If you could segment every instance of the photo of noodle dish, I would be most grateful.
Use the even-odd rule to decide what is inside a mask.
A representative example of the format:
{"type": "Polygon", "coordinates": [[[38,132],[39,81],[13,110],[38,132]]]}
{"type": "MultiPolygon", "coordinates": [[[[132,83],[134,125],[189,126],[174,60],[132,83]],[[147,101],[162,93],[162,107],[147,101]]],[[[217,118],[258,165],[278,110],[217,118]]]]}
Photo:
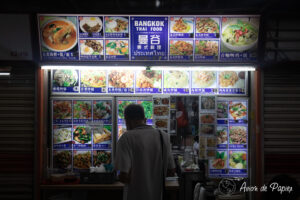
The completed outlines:
{"type": "Polygon", "coordinates": [[[229,131],[229,144],[247,144],[247,128],[244,126],[230,126],[229,131]]]}
{"type": "Polygon", "coordinates": [[[204,40],[196,40],[195,45],[195,54],[205,56],[211,56],[216,57],[218,56],[218,52],[219,46],[218,41],[204,40]]]}
{"type": "Polygon", "coordinates": [[[216,76],[217,78],[216,72],[212,71],[193,71],[192,74],[192,87],[195,88],[216,88],[216,76]]]}
{"type": "Polygon", "coordinates": [[[170,55],[177,55],[192,56],[193,54],[193,41],[189,40],[170,40],[170,55]]]}
{"type": "Polygon", "coordinates": [[[219,33],[219,25],[216,21],[216,19],[210,18],[196,18],[196,33],[219,33]]]}
{"type": "Polygon", "coordinates": [[[91,17],[79,17],[80,23],[79,22],[80,28],[80,30],[83,32],[92,33],[96,33],[101,31],[102,29],[102,20],[98,17],[94,17],[95,16],[91,17]]]}
{"type": "Polygon", "coordinates": [[[164,88],[188,88],[189,86],[189,76],[188,72],[184,71],[174,70],[164,71],[164,88]]]}
{"type": "Polygon", "coordinates": [[[143,71],[138,71],[136,75],[136,87],[139,88],[161,88],[162,76],[162,71],[158,70],[141,70],[143,71]]]}
{"type": "Polygon", "coordinates": [[[83,55],[103,55],[103,40],[80,40],[80,54],[83,55]]]}
{"type": "Polygon", "coordinates": [[[224,72],[219,72],[219,87],[224,88],[238,88],[245,89],[245,72],[227,71],[222,71],[224,72]]]}
{"type": "Polygon", "coordinates": [[[74,18],[70,17],[71,18],[65,18],[61,17],[59,18],[49,18],[49,20],[42,25],[41,32],[41,41],[44,47],[49,50],[59,52],[68,51],[75,47],[77,43],[77,31],[76,26],[73,22],[74,18]]]}
{"type": "Polygon", "coordinates": [[[90,87],[99,88],[106,87],[106,71],[102,70],[81,70],[81,87],[90,87]]]}
{"type": "Polygon", "coordinates": [[[109,16],[105,17],[105,32],[110,33],[115,33],[113,32],[122,33],[128,33],[128,19],[124,17],[107,17],[109,16]]]}
{"type": "Polygon", "coordinates": [[[170,20],[170,33],[193,33],[194,25],[194,19],[192,18],[175,17],[171,17],[170,20]]]}

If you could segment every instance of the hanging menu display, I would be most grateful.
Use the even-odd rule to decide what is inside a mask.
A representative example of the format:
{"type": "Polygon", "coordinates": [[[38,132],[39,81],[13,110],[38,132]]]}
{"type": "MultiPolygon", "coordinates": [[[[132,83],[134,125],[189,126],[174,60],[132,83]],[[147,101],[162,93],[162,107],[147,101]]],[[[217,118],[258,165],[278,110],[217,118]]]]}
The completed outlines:
{"type": "Polygon", "coordinates": [[[39,24],[41,60],[46,61],[138,61],[168,61],[213,62],[251,62],[257,60],[257,49],[259,30],[259,16],[247,16],[243,15],[237,16],[216,16],[212,15],[198,16],[177,15],[173,16],[141,16],[135,15],[129,16],[124,15],[120,16],[104,15],[70,15],[40,14],[38,16],[39,24]]]}
{"type": "Polygon", "coordinates": [[[52,93],[80,94],[84,93],[103,94],[107,93],[122,94],[130,93],[141,94],[190,94],[213,95],[219,94],[222,95],[247,95],[247,90],[248,74],[244,71],[218,71],[184,70],[136,70],[138,71],[120,69],[110,70],[94,70],[90,69],[84,70],[58,69],[60,70],[52,70],[52,93]]]}
{"type": "MultiPolygon", "coordinates": [[[[215,153],[210,159],[208,155],[209,163],[209,176],[214,177],[248,177],[248,99],[236,99],[232,100],[223,98],[225,99],[219,99],[217,102],[216,118],[217,122],[214,142],[210,138],[210,143],[214,143],[215,151],[215,153]]],[[[208,139],[206,145],[208,147],[208,139]]]]}
{"type": "Polygon", "coordinates": [[[155,128],[165,131],[167,133],[169,133],[170,127],[170,98],[171,97],[163,95],[165,96],[155,95],[157,96],[153,96],[152,102],[153,100],[153,124],[155,128]]]}
{"type": "Polygon", "coordinates": [[[102,163],[107,164],[111,163],[112,135],[112,116],[113,112],[112,105],[112,99],[110,98],[100,100],[72,99],[52,99],[52,131],[53,167],[58,168],[67,169],[71,168],[78,169],[87,169],[91,166],[98,166],[102,163]],[[102,154],[103,160],[94,155],[99,155],[102,154]]]}

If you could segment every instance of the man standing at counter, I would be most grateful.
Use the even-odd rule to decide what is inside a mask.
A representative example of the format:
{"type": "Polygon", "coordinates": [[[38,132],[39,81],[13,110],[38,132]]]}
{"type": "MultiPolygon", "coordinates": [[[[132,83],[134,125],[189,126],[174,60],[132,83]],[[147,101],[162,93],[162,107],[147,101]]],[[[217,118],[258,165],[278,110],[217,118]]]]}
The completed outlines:
{"type": "Polygon", "coordinates": [[[157,130],[150,126],[146,125],[146,121],[143,106],[135,104],[130,104],[125,108],[124,113],[127,131],[118,139],[115,163],[115,169],[120,171],[119,180],[129,186],[128,187],[128,192],[124,192],[124,199],[131,200],[158,200],[162,198],[163,186],[166,173],[174,172],[175,164],[171,152],[169,137],[166,133],[157,130]]]}

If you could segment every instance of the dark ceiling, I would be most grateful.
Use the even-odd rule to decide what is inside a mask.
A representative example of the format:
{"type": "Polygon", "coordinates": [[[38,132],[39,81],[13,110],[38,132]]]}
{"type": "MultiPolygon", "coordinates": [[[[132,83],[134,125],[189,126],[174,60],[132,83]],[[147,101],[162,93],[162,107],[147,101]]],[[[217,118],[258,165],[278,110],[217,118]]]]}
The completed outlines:
{"type": "Polygon", "coordinates": [[[251,14],[249,13],[260,14],[271,12],[287,13],[294,9],[296,11],[297,6],[295,6],[298,1],[288,0],[209,0],[134,0],[127,1],[123,0],[83,0],[79,1],[71,0],[54,0],[50,1],[36,0],[14,0],[12,1],[8,0],[0,6],[0,12],[5,13],[84,13],[123,14],[137,14],[141,13],[146,14],[154,14],[158,13],[165,14],[251,14]]]}

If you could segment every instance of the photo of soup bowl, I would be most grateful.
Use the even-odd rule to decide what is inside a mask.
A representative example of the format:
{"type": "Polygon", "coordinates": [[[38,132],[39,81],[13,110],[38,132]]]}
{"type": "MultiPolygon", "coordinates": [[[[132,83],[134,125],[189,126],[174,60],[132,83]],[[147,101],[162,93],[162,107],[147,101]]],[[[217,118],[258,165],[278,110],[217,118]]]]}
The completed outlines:
{"type": "Polygon", "coordinates": [[[54,18],[49,20],[42,26],[41,31],[41,35],[42,45],[48,49],[52,51],[61,52],[63,52],[71,50],[77,43],[77,34],[76,27],[73,22],[64,18],[54,18]]]}
{"type": "Polygon", "coordinates": [[[246,22],[243,23],[249,28],[251,29],[247,29],[248,32],[241,30],[246,28],[241,25],[236,23],[232,23],[225,25],[222,29],[222,35],[221,39],[223,43],[228,49],[239,52],[242,52],[252,48],[257,44],[258,38],[258,29],[254,24],[246,22]],[[235,34],[240,35],[237,37],[235,37],[235,34]],[[237,28],[241,28],[242,29],[237,29],[237,28]],[[235,30],[236,32],[233,31],[235,30]]]}

